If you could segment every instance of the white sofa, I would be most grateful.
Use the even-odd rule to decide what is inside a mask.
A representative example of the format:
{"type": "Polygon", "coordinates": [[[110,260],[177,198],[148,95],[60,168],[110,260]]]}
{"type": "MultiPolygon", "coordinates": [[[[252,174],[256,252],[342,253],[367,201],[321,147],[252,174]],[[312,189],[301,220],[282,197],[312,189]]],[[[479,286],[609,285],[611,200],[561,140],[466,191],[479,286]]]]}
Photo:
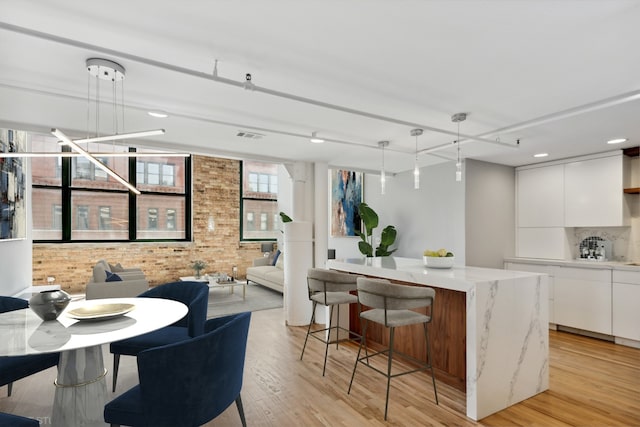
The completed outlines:
{"type": "Polygon", "coordinates": [[[251,281],[282,293],[284,289],[284,254],[281,253],[278,258],[275,266],[270,265],[270,257],[265,257],[254,259],[253,266],[247,268],[246,273],[247,282],[251,281]]]}
{"type": "Polygon", "coordinates": [[[118,264],[110,264],[104,260],[99,260],[93,268],[93,274],[91,280],[86,286],[86,299],[114,298],[129,297],[136,297],[150,288],[144,274],[140,268],[124,268],[118,264]],[[107,282],[107,272],[116,274],[123,280],[117,281],[111,281],[107,282]]]}

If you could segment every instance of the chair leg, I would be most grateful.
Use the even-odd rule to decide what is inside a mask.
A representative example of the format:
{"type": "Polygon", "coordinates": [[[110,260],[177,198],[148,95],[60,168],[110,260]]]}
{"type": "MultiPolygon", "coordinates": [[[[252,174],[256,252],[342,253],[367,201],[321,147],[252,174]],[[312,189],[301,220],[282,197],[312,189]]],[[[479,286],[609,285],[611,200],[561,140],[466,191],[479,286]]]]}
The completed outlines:
{"type": "MultiPolygon", "coordinates": [[[[338,304],[337,307],[336,328],[336,350],[338,349],[340,338],[339,340],[340,329],[339,331],[340,321],[340,304],[338,304]]],[[[333,307],[333,306],[331,306],[330,314],[332,317],[333,307]]],[[[330,322],[331,322],[331,318],[330,317],[330,322]]],[[[330,335],[331,331],[329,331],[330,335]]],[[[330,324],[331,327],[331,323],[330,324]]]]}
{"type": "Polygon", "coordinates": [[[12,390],[13,382],[9,382],[7,385],[8,391],[8,397],[10,397],[12,393],[12,390]]]}
{"type": "Polygon", "coordinates": [[[391,378],[392,360],[393,356],[394,334],[395,328],[391,326],[390,331],[390,340],[388,358],[387,381],[387,385],[385,405],[385,411],[384,420],[387,421],[388,403],[389,398],[390,382],[391,378]]]}
{"type": "MultiPolygon", "coordinates": [[[[327,335],[325,341],[325,353],[324,360],[323,371],[322,375],[325,376],[327,358],[328,354],[328,349],[330,341],[332,329],[332,321],[333,305],[330,306],[329,321],[329,327],[327,330],[327,335]]],[[[336,340],[336,347],[337,345],[337,338],[336,340]]]]}
{"type": "MultiPolygon", "coordinates": [[[[355,375],[357,366],[360,360],[360,354],[364,344],[365,350],[366,353],[366,335],[367,323],[368,323],[366,319],[363,320],[362,331],[362,336],[360,342],[359,348],[354,366],[354,367],[348,390],[348,394],[350,394],[350,392],[355,375]]],[[[367,364],[368,362],[368,354],[367,356],[367,364]]]]}
{"type": "Polygon", "coordinates": [[[113,367],[113,371],[112,388],[112,392],[116,392],[116,387],[118,371],[119,366],[120,354],[115,354],[114,352],[113,367]]]}
{"type": "Polygon", "coordinates": [[[430,341],[429,339],[427,323],[424,323],[425,338],[427,347],[427,358],[431,372],[433,386],[436,404],[438,405],[438,396],[436,387],[435,378],[433,367],[432,355],[431,354],[430,341]]]}
{"type": "Polygon", "coordinates": [[[243,427],[247,426],[242,402],[241,397],[239,394],[235,401],[241,419],[242,425],[243,427]]]}
{"type": "Polygon", "coordinates": [[[302,361],[305,350],[308,339],[308,338],[310,334],[311,327],[315,320],[315,315],[316,305],[317,305],[316,301],[313,301],[312,310],[312,314],[308,329],[303,346],[302,353],[301,352],[300,361],[301,359],[302,361]]]}

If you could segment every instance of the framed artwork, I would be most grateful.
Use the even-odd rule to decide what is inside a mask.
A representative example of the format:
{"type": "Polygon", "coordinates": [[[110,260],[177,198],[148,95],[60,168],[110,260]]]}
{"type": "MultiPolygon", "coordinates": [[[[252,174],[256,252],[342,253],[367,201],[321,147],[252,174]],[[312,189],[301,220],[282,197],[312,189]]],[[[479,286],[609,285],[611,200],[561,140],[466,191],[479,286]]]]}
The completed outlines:
{"type": "Polygon", "coordinates": [[[363,173],[354,171],[335,169],[330,169],[331,201],[331,236],[336,237],[348,237],[357,236],[356,233],[361,231],[361,219],[358,213],[358,207],[362,200],[363,194],[363,173]]]}
{"type": "MultiPolygon", "coordinates": [[[[24,164],[24,158],[0,158],[0,240],[26,239],[26,202],[25,198],[26,188],[24,164]]],[[[26,132],[0,129],[0,152],[23,152],[26,148],[26,132]]]]}

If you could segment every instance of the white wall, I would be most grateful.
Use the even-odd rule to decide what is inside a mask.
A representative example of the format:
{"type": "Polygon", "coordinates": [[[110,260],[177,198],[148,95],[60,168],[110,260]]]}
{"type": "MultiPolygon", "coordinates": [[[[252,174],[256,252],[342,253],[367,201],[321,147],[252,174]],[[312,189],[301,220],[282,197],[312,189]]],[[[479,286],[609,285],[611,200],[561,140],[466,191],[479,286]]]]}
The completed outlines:
{"type": "Polygon", "coordinates": [[[501,165],[474,160],[466,160],[466,192],[465,196],[466,216],[465,222],[466,236],[466,265],[502,269],[504,257],[512,257],[515,253],[515,168],[501,165]]]}
{"type": "Polygon", "coordinates": [[[395,247],[399,248],[393,255],[405,257],[421,258],[425,249],[436,250],[443,247],[455,254],[456,264],[463,265],[465,261],[465,184],[455,181],[455,162],[449,162],[421,168],[421,183],[419,191],[413,188],[413,170],[387,178],[385,195],[380,194],[379,176],[369,174],[365,174],[365,202],[377,212],[380,220],[376,235],[387,225],[394,225],[398,233],[395,247]]]}

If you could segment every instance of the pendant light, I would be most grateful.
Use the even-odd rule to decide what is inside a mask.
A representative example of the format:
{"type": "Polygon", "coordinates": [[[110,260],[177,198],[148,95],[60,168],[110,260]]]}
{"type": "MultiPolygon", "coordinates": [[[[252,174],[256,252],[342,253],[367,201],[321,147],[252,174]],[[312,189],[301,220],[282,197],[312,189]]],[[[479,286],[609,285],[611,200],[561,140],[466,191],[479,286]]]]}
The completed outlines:
{"type": "Polygon", "coordinates": [[[457,113],[452,116],[452,122],[457,123],[457,134],[458,136],[456,142],[457,150],[456,171],[455,175],[457,183],[462,181],[462,162],[460,148],[460,122],[466,120],[467,113],[457,113]]]}
{"type": "Polygon", "coordinates": [[[380,177],[381,195],[384,195],[385,193],[386,182],[384,156],[384,149],[389,145],[389,141],[380,141],[379,140],[378,145],[382,150],[382,164],[380,177]]]}
{"type": "Polygon", "coordinates": [[[414,177],[414,189],[420,189],[420,172],[418,162],[418,136],[423,135],[423,129],[417,128],[411,130],[410,133],[411,136],[415,136],[415,152],[414,173],[413,171],[414,177]]]}

